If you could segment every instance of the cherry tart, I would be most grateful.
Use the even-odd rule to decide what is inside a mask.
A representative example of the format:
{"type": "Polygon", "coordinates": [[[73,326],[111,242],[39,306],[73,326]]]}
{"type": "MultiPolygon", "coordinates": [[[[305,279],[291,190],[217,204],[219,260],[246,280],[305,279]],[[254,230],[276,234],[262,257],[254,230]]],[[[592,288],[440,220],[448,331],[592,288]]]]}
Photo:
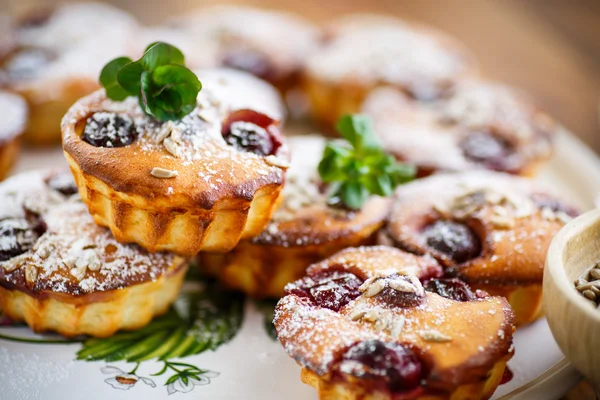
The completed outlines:
{"type": "Polygon", "coordinates": [[[221,66],[245,71],[267,81],[283,92],[298,86],[302,66],[306,57],[316,48],[318,40],[318,30],[307,21],[291,14],[240,6],[214,6],[203,8],[189,14],[172,19],[171,25],[188,33],[196,41],[211,43],[211,47],[216,46],[216,62],[221,66]]]}
{"type": "Polygon", "coordinates": [[[241,242],[234,250],[226,254],[212,253],[202,253],[198,254],[200,267],[209,274],[219,276],[222,281],[232,288],[240,290],[254,297],[267,297],[280,298],[286,284],[301,278],[309,265],[328,257],[347,247],[369,244],[374,244],[376,232],[382,227],[390,209],[390,200],[373,195],[360,210],[352,211],[339,204],[328,204],[327,188],[318,177],[317,167],[325,147],[325,141],[322,137],[312,136],[298,136],[289,138],[287,142],[290,147],[292,159],[291,166],[287,173],[282,202],[264,231],[255,238],[241,242]]]}
{"type": "Polygon", "coordinates": [[[61,142],[60,122],[63,115],[75,101],[99,88],[98,77],[101,70],[107,60],[132,52],[130,46],[134,44],[137,24],[130,15],[114,7],[100,3],[82,3],[35,11],[14,22],[13,36],[14,41],[11,51],[0,58],[0,80],[3,86],[22,95],[26,100],[30,109],[29,122],[23,138],[30,144],[39,145],[55,144],[61,142]]]}
{"type": "Polygon", "coordinates": [[[131,97],[122,102],[109,101],[102,90],[80,100],[69,111],[63,120],[63,147],[83,200],[97,223],[110,228],[118,241],[136,243],[149,251],[169,251],[190,257],[201,251],[230,251],[239,241],[256,236],[264,229],[277,205],[288,164],[288,153],[278,129],[279,121],[282,117],[282,106],[277,92],[268,84],[242,72],[231,70],[205,70],[197,73],[204,86],[198,97],[196,108],[181,120],[159,123],[144,114],[135,98],[131,97]]]}
{"type": "Polygon", "coordinates": [[[326,33],[326,39],[323,45],[306,60],[304,86],[310,100],[315,118],[332,127],[341,115],[359,112],[361,104],[369,92],[376,87],[386,85],[395,87],[412,97],[421,100],[431,100],[440,96],[449,89],[461,78],[474,72],[476,68],[470,56],[461,44],[441,33],[427,27],[417,26],[391,17],[368,15],[349,16],[333,23],[326,33]]]}
{"type": "Polygon", "coordinates": [[[389,87],[377,89],[370,94],[363,105],[362,111],[373,117],[375,130],[383,145],[397,158],[416,165],[420,177],[438,171],[463,171],[477,169],[487,169],[529,176],[533,176],[551,154],[553,137],[558,129],[557,124],[537,108],[525,94],[503,85],[470,78],[457,85],[443,97],[433,102],[416,102],[397,89],[389,87]]]}
{"type": "Polygon", "coordinates": [[[505,299],[471,291],[466,284],[458,280],[432,279],[423,286],[416,275],[440,267],[431,258],[414,255],[383,246],[348,249],[309,268],[305,277],[287,286],[285,294],[276,307],[274,322],[278,336],[285,350],[302,368],[302,381],[317,388],[320,400],[391,400],[408,399],[433,400],[488,399],[502,380],[507,361],[512,357],[513,313],[505,299]]]}
{"type": "Polygon", "coordinates": [[[474,288],[484,290],[491,294],[506,297],[515,312],[517,325],[524,325],[541,316],[542,282],[546,252],[553,237],[578,211],[563,203],[549,189],[535,181],[493,172],[481,171],[460,174],[432,176],[398,188],[389,222],[381,237],[381,243],[392,244],[399,248],[417,254],[434,256],[444,267],[446,276],[459,278],[474,288]]]}
{"type": "Polygon", "coordinates": [[[14,176],[0,184],[0,262],[0,306],[4,314],[16,321],[25,321],[35,332],[54,331],[69,337],[85,334],[100,337],[110,336],[120,329],[137,329],[147,324],[155,316],[166,312],[177,296],[187,268],[187,260],[176,256],[162,253],[150,254],[137,246],[119,244],[107,229],[97,226],[80,200],[71,175],[66,171],[37,171],[14,176]]]}
{"type": "Polygon", "coordinates": [[[17,158],[20,148],[20,143],[19,139],[24,130],[27,119],[27,106],[24,100],[20,96],[4,91],[0,91],[0,180],[4,179],[9,173],[17,158]]]}

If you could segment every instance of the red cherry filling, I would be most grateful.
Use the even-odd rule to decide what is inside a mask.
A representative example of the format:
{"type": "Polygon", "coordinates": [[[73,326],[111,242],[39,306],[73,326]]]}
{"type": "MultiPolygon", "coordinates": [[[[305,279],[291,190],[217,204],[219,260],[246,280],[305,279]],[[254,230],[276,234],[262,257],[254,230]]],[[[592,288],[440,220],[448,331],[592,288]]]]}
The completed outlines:
{"type": "Polygon", "coordinates": [[[453,300],[463,302],[474,300],[476,296],[465,282],[455,278],[449,279],[436,279],[427,281],[424,285],[425,290],[431,292],[435,293],[443,297],[453,300]]]}
{"type": "Polygon", "coordinates": [[[269,82],[273,82],[276,77],[276,72],[267,56],[262,53],[252,49],[241,49],[232,50],[226,53],[222,60],[223,66],[248,72],[249,73],[269,82]]]}
{"type": "Polygon", "coordinates": [[[27,220],[23,219],[6,219],[0,221],[0,261],[5,261],[24,253],[32,248],[35,242],[39,236],[35,229],[31,227],[27,220]]]}
{"type": "Polygon", "coordinates": [[[463,263],[480,255],[481,251],[481,242],[475,233],[467,226],[461,223],[447,220],[439,220],[427,226],[422,232],[428,247],[448,257],[457,263],[463,263]]]}
{"type": "Polygon", "coordinates": [[[75,194],[79,191],[75,183],[71,174],[64,172],[62,173],[58,173],[51,176],[46,180],[46,184],[52,189],[66,196],[70,196],[75,194]]]}
{"type": "Polygon", "coordinates": [[[130,117],[125,115],[105,112],[97,112],[88,118],[82,137],[82,140],[96,147],[105,147],[110,148],[121,147],[129,145],[135,141],[137,134],[133,122],[130,117]]]}
{"type": "Polygon", "coordinates": [[[555,212],[563,212],[573,218],[579,215],[579,211],[573,207],[564,203],[545,194],[540,193],[536,193],[531,196],[532,201],[536,204],[538,208],[549,208],[555,212]]]}
{"type": "Polygon", "coordinates": [[[229,115],[229,116],[222,126],[222,135],[227,144],[239,151],[248,152],[263,156],[271,155],[275,154],[282,144],[281,136],[276,126],[276,121],[265,115],[249,110],[239,110],[229,115]]]}
{"type": "Polygon", "coordinates": [[[467,158],[477,163],[483,164],[487,168],[494,170],[505,171],[510,169],[509,158],[514,152],[513,146],[507,141],[487,131],[473,132],[458,143],[460,147],[467,158]]]}
{"type": "Polygon", "coordinates": [[[306,277],[294,283],[291,287],[286,290],[287,294],[291,293],[301,297],[309,297],[317,306],[329,309],[337,312],[351,301],[360,296],[359,287],[362,285],[363,281],[353,274],[348,272],[332,271],[327,271],[313,276],[306,277]]]}
{"type": "Polygon", "coordinates": [[[354,345],[345,352],[339,365],[339,371],[345,374],[366,379],[383,380],[391,392],[397,392],[413,390],[419,386],[424,373],[422,364],[414,352],[398,343],[386,343],[379,340],[367,340],[354,345]]]}

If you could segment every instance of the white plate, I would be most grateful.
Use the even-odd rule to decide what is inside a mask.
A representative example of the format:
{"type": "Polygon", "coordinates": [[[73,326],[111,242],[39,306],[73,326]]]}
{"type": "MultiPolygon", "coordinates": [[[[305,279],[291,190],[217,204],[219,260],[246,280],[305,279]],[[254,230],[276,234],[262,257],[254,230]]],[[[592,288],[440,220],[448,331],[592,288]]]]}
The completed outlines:
{"type": "MultiPolygon", "coordinates": [[[[169,386],[164,383],[176,372],[169,368],[163,375],[151,376],[163,368],[164,362],[143,361],[135,372],[137,382],[132,385],[117,385],[114,378],[134,370],[136,363],[94,361],[76,361],[76,352],[82,347],[82,343],[64,344],[40,344],[24,343],[0,339],[0,399],[45,399],[49,400],[78,399],[94,400],[105,399],[167,399],[169,386]]],[[[267,336],[264,326],[264,316],[251,302],[246,301],[243,325],[233,339],[215,350],[177,360],[211,372],[200,374],[203,385],[187,385],[189,398],[263,400],[277,399],[296,400],[313,400],[317,398],[315,391],[299,381],[299,368],[283,351],[280,345],[267,336]]],[[[508,363],[515,376],[510,382],[500,387],[492,399],[559,399],[578,381],[579,376],[564,358],[553,339],[545,320],[541,320],[518,331],[515,336],[515,357],[508,363]]],[[[539,178],[558,187],[568,199],[586,209],[594,207],[600,191],[600,162],[591,151],[570,134],[563,134],[557,140],[556,153],[539,178]]],[[[26,151],[20,160],[15,172],[50,166],[55,167],[65,164],[60,149],[46,151],[26,151]]],[[[34,335],[26,327],[0,327],[0,335],[45,340],[58,338],[51,335],[34,335]]],[[[171,390],[179,389],[173,396],[184,396],[182,382],[173,382],[171,390]]]]}

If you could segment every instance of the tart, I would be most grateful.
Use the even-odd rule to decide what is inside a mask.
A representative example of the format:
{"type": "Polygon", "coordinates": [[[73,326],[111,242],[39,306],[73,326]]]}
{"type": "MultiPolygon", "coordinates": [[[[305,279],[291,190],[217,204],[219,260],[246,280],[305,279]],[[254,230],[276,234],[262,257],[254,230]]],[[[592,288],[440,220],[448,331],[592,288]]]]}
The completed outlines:
{"type": "Polygon", "coordinates": [[[19,139],[24,129],[27,119],[27,106],[23,99],[17,95],[4,91],[0,91],[0,180],[2,180],[7,176],[15,162],[20,149],[20,144],[19,139]]]}
{"type": "Polygon", "coordinates": [[[97,226],[80,200],[71,175],[66,171],[36,171],[17,175],[0,184],[0,203],[4,205],[0,211],[0,307],[3,313],[13,320],[26,322],[35,332],[54,331],[68,337],[85,334],[100,337],[110,336],[120,329],[137,329],[147,324],[155,316],[166,312],[177,296],[187,268],[187,260],[170,254],[150,254],[135,245],[122,245],[115,240],[107,229],[97,226]]]}
{"type": "Polygon", "coordinates": [[[98,224],[109,227],[119,242],[134,242],[151,252],[168,251],[187,256],[194,256],[200,251],[228,251],[235,247],[239,240],[254,237],[262,232],[277,206],[289,157],[278,128],[283,106],[276,91],[266,83],[248,74],[232,70],[206,70],[197,73],[204,86],[197,99],[197,108],[180,120],[160,123],[144,114],[134,96],[122,102],[108,100],[103,89],[82,99],[68,111],[63,120],[63,148],[83,200],[98,224]]]}
{"type": "Polygon", "coordinates": [[[14,49],[0,60],[0,74],[5,87],[18,93],[26,99],[30,110],[29,122],[23,139],[30,144],[39,145],[60,143],[60,122],[63,115],[75,101],[99,88],[97,81],[101,69],[106,61],[123,54],[130,54],[137,26],[135,20],[126,13],[113,7],[99,3],[67,4],[48,11],[38,11],[26,16],[16,24],[14,33],[15,41],[14,49]]]}
{"type": "Polygon", "coordinates": [[[397,158],[416,165],[421,177],[438,171],[463,171],[477,169],[487,169],[533,177],[539,168],[551,156],[552,140],[558,129],[558,125],[536,107],[527,95],[515,89],[499,84],[470,78],[457,85],[442,98],[429,103],[417,102],[395,88],[380,88],[370,94],[363,105],[362,111],[373,117],[375,131],[383,145],[397,158]]]}
{"type": "Polygon", "coordinates": [[[368,15],[357,15],[337,22],[327,31],[325,44],[307,58],[304,73],[304,88],[310,100],[315,118],[329,126],[334,126],[341,115],[359,112],[363,100],[371,90],[379,86],[393,86],[406,93],[413,98],[425,101],[437,98],[455,85],[457,81],[475,70],[474,62],[463,47],[453,39],[432,29],[411,24],[393,18],[368,15]]]}
{"type": "Polygon", "coordinates": [[[553,192],[540,183],[523,178],[487,171],[476,171],[467,173],[434,176],[413,182],[398,189],[388,224],[381,236],[381,243],[392,244],[401,249],[420,255],[427,254],[433,256],[443,265],[446,276],[459,278],[475,289],[481,289],[491,294],[506,297],[514,310],[517,325],[526,325],[542,315],[542,281],[546,253],[553,237],[573,216],[577,215],[577,210],[558,199],[553,192]]]}
{"type": "Polygon", "coordinates": [[[228,253],[202,253],[198,255],[200,268],[208,274],[218,276],[227,286],[244,292],[255,298],[271,297],[280,299],[286,284],[301,278],[309,265],[328,257],[347,247],[374,244],[376,232],[382,227],[389,212],[390,200],[373,195],[360,210],[352,211],[338,205],[329,205],[326,190],[318,175],[317,168],[325,147],[325,139],[315,136],[298,136],[287,139],[293,161],[287,173],[281,204],[264,231],[255,238],[240,242],[236,248],[228,253]]]}
{"type": "Polygon", "coordinates": [[[239,6],[212,6],[172,19],[170,25],[186,31],[193,39],[217,44],[217,61],[221,66],[243,70],[269,82],[283,92],[298,86],[300,74],[305,58],[316,48],[318,37],[318,31],[312,24],[296,16],[286,13],[239,6]]]}
{"type": "Polygon", "coordinates": [[[285,294],[276,307],[274,322],[278,336],[285,350],[302,367],[301,380],[317,389],[320,400],[381,400],[404,399],[440,400],[445,399],[488,399],[502,379],[507,361],[512,357],[513,313],[505,299],[471,291],[467,285],[458,280],[432,280],[423,287],[415,273],[431,264],[432,260],[383,246],[348,249],[309,268],[305,277],[287,286],[285,294]]]}

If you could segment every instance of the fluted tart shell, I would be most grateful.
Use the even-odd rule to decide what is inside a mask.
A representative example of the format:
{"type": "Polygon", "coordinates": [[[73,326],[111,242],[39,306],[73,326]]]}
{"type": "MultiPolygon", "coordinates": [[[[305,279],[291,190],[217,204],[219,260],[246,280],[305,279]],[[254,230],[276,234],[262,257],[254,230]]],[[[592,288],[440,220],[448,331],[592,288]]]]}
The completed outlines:
{"type": "Polygon", "coordinates": [[[5,315],[15,321],[23,321],[37,332],[54,331],[68,337],[83,335],[107,337],[122,329],[128,330],[137,329],[149,323],[152,318],[167,311],[177,296],[188,266],[187,261],[180,257],[165,253],[150,254],[135,245],[124,245],[117,242],[107,229],[96,225],[82,202],[68,172],[44,170],[17,175],[0,184],[0,201],[7,206],[0,212],[0,260],[0,307],[5,315]]]}
{"type": "Polygon", "coordinates": [[[118,103],[107,99],[102,90],[78,101],[63,118],[63,148],[81,195],[96,223],[109,227],[119,242],[135,242],[150,252],[168,251],[189,257],[201,251],[223,252],[233,249],[239,240],[257,236],[264,229],[277,205],[283,184],[288,154],[276,128],[282,115],[278,96],[268,84],[241,72],[219,70],[198,72],[204,87],[198,97],[198,108],[180,121],[158,124],[142,113],[134,97],[118,103]],[[81,139],[87,120],[95,113],[108,111],[129,116],[140,135],[132,144],[122,147],[95,147],[81,139]],[[279,144],[275,155],[263,156],[238,150],[227,144],[221,134],[222,125],[232,118],[268,124],[279,144]],[[171,177],[157,176],[156,170],[169,173],[171,177]],[[168,141],[175,144],[179,153],[174,152],[168,141]]]}

